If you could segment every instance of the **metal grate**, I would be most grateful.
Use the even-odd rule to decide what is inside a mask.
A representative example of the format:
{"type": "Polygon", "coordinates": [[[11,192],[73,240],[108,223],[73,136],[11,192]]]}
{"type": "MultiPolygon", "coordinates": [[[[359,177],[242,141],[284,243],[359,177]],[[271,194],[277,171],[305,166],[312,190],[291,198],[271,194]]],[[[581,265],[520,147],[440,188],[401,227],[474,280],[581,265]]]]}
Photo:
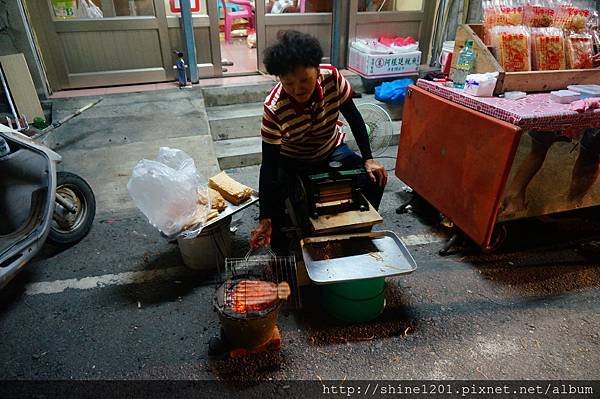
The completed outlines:
{"type": "Polygon", "coordinates": [[[229,306],[233,303],[231,296],[236,284],[244,280],[251,280],[268,282],[276,285],[283,282],[288,284],[291,292],[289,296],[282,305],[287,309],[297,309],[301,308],[301,302],[297,275],[296,272],[296,261],[294,256],[277,256],[269,249],[265,249],[265,254],[257,255],[253,255],[250,250],[244,258],[226,258],[223,279],[224,283],[223,302],[224,306],[229,306]]]}

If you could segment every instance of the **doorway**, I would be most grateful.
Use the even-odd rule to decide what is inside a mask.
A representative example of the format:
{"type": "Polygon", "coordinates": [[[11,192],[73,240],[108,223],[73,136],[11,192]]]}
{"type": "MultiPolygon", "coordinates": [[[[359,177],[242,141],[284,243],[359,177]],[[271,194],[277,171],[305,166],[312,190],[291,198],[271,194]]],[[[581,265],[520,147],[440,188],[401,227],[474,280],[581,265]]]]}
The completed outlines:
{"type": "Polygon", "coordinates": [[[223,71],[223,76],[241,75],[245,75],[257,73],[257,69],[256,20],[256,7],[255,0],[207,0],[217,2],[217,10],[219,18],[219,41],[223,71]]]}

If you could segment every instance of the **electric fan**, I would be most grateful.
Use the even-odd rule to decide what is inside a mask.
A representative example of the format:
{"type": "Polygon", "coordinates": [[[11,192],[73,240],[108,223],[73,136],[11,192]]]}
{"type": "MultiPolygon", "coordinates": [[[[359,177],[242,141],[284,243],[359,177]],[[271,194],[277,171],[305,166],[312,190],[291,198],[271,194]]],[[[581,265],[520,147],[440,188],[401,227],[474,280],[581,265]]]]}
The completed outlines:
{"type": "MultiPolygon", "coordinates": [[[[385,152],[392,142],[393,128],[391,117],[385,109],[378,105],[373,103],[362,103],[357,105],[357,108],[361,114],[365,123],[373,157],[380,156],[385,152]]],[[[354,151],[358,152],[359,149],[349,126],[341,114],[340,118],[343,122],[342,130],[345,134],[345,143],[354,151]]]]}

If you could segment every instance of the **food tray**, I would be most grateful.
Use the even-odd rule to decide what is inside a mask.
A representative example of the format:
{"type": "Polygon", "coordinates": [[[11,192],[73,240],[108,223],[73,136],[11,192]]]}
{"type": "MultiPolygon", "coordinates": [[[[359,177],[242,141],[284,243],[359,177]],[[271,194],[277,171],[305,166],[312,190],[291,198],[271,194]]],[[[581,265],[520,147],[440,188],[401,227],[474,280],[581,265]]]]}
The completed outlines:
{"type": "Polygon", "coordinates": [[[187,230],[168,238],[174,238],[178,236],[182,238],[186,238],[189,236],[194,236],[200,234],[201,231],[210,226],[242,210],[255,203],[259,200],[259,195],[257,191],[253,191],[253,193],[249,199],[239,205],[235,205],[228,201],[224,199],[227,206],[223,212],[219,213],[217,217],[214,218],[209,221],[198,231],[199,227],[197,225],[187,230]]]}
{"type": "Polygon", "coordinates": [[[306,238],[301,241],[302,253],[309,278],[316,284],[328,284],[340,282],[393,276],[412,272],[416,269],[417,265],[405,246],[396,234],[391,231],[385,230],[376,232],[306,238]]]}

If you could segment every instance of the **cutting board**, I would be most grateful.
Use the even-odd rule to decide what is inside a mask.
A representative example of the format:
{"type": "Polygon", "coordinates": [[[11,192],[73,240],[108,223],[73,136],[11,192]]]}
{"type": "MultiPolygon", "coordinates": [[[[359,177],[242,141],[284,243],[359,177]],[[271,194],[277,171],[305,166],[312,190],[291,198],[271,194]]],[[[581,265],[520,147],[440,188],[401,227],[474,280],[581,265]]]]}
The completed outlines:
{"type": "Polygon", "coordinates": [[[336,214],[318,216],[318,218],[309,218],[313,233],[317,234],[334,233],[344,232],[372,226],[383,222],[382,218],[376,210],[369,204],[369,207],[368,211],[362,211],[356,210],[343,212],[336,214]]]}

